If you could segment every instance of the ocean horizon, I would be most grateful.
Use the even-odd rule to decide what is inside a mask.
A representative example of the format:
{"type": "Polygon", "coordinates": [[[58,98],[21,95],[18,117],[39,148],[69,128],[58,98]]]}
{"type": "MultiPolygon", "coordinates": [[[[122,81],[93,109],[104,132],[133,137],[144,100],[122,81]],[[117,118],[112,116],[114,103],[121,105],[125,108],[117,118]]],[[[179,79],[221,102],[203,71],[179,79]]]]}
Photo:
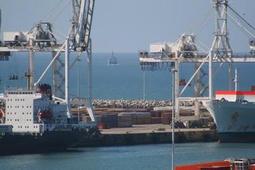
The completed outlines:
{"type": "MultiPolygon", "coordinates": [[[[108,61],[112,54],[110,53],[93,53],[92,75],[93,87],[92,89],[93,93],[93,98],[98,99],[136,99],[157,100],[167,100],[171,99],[171,74],[168,69],[157,71],[142,71],[139,61],[138,53],[115,53],[114,55],[118,61],[118,65],[109,65],[108,61]]],[[[28,60],[27,53],[13,53],[9,61],[0,61],[0,90],[3,91],[11,87],[18,88],[26,88],[26,81],[25,74],[27,70],[27,66],[28,60]],[[18,75],[18,80],[10,80],[10,75],[18,75]]],[[[70,71],[70,96],[73,97],[78,97],[77,96],[86,98],[88,95],[88,85],[87,81],[88,77],[88,68],[86,62],[86,57],[85,55],[81,57],[81,61],[77,62],[70,71]]],[[[251,76],[255,69],[252,63],[247,64],[234,64],[233,68],[238,70],[239,83],[239,90],[250,90],[250,86],[255,85],[255,77],[251,76]]],[[[224,64],[221,68],[218,64],[214,64],[215,71],[214,82],[214,90],[225,90],[228,88],[227,69],[227,64],[224,64]]],[[[36,53],[34,57],[34,68],[35,82],[50,62],[51,57],[51,53],[36,53]]],[[[180,68],[180,79],[184,79],[188,81],[194,71],[193,64],[183,63],[180,68]]],[[[42,80],[41,83],[46,83],[51,84],[52,72],[50,68],[46,75],[42,80]]],[[[193,96],[193,86],[187,88],[187,89],[183,96],[193,96]]],[[[70,64],[74,59],[76,54],[72,54],[70,64]]],[[[207,78],[205,75],[204,83],[207,84],[207,78]]],[[[206,71],[207,66],[203,67],[206,71]]]]}

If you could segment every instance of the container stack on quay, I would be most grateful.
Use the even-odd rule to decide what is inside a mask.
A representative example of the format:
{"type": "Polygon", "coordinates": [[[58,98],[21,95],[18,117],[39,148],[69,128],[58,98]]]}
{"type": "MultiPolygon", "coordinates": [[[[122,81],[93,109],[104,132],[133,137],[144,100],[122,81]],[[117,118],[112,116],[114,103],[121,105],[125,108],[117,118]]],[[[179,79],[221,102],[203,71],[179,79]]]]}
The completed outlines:
{"type": "Polygon", "coordinates": [[[118,127],[123,128],[127,127],[131,127],[133,125],[133,121],[132,114],[124,112],[120,113],[118,115],[118,127]]]}
{"type": "MultiPolygon", "coordinates": [[[[170,125],[172,116],[172,112],[168,110],[168,111],[162,110],[164,111],[151,111],[143,112],[145,111],[140,112],[136,111],[131,112],[120,109],[114,110],[109,111],[109,110],[104,111],[100,108],[99,111],[95,108],[95,114],[96,112],[95,118],[99,129],[120,128],[126,128],[134,126],[132,125],[161,124],[166,125],[170,125]]],[[[208,128],[208,126],[214,121],[210,118],[200,118],[199,120],[187,121],[184,123],[180,122],[176,122],[177,127],[182,128],[208,128]]],[[[80,119],[81,120],[85,122],[90,122],[91,120],[89,116],[84,110],[80,110],[78,115],[76,110],[73,113],[74,117],[79,115],[80,119]]],[[[180,115],[183,117],[181,118],[189,117],[194,115],[195,114],[190,111],[182,111],[180,115]]]]}
{"type": "MultiPolygon", "coordinates": [[[[171,136],[170,138],[171,130],[172,107],[166,104],[169,102],[160,102],[160,108],[157,102],[145,101],[132,101],[130,104],[129,101],[122,100],[112,101],[102,100],[94,106],[95,119],[97,123],[97,126],[101,133],[98,141],[96,142],[98,146],[132,145],[137,144],[150,144],[167,143],[171,142],[171,136]]],[[[180,111],[180,116],[184,118],[188,120],[187,124],[182,121],[176,121],[175,126],[178,130],[176,133],[176,142],[194,142],[217,141],[218,137],[216,131],[208,127],[208,123],[201,125],[200,118],[197,122],[189,119],[190,117],[194,117],[194,112],[191,107],[192,103],[184,103],[180,111]]],[[[90,122],[91,120],[85,108],[77,107],[72,107],[73,116],[79,117],[83,122],[90,122]]],[[[84,147],[84,144],[80,145],[84,147]]]]}
{"type": "MultiPolygon", "coordinates": [[[[157,124],[170,125],[171,120],[172,116],[172,111],[171,102],[167,101],[160,101],[132,100],[94,100],[93,103],[95,114],[95,118],[99,129],[120,128],[126,128],[131,127],[135,125],[157,124]]],[[[196,122],[197,121],[191,121],[188,119],[194,117],[195,114],[193,109],[194,103],[190,102],[181,102],[180,116],[189,121],[176,122],[179,128],[208,128],[209,123],[214,121],[207,114],[205,120],[196,122]],[[204,123],[206,125],[200,125],[204,123]]],[[[82,99],[73,99],[71,103],[73,115],[77,117],[79,116],[80,120],[87,122],[91,121],[89,116],[85,108],[81,108],[77,110],[78,105],[83,106],[86,102],[82,99]]],[[[203,112],[203,108],[199,109],[203,112]]]]}
{"type": "Polygon", "coordinates": [[[164,124],[169,124],[171,120],[172,116],[173,115],[169,112],[163,112],[161,116],[161,123],[164,124]]]}

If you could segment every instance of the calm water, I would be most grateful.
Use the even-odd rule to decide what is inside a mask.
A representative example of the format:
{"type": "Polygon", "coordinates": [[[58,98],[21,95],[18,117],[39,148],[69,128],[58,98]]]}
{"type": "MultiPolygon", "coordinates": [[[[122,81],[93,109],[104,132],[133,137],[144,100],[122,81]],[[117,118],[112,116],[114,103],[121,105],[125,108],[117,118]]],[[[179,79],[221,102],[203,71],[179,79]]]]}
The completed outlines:
{"type": "MultiPolygon", "coordinates": [[[[111,54],[94,54],[93,59],[93,92],[94,98],[109,99],[139,99],[143,98],[143,78],[144,74],[141,70],[138,59],[138,55],[134,53],[129,54],[115,54],[118,60],[119,65],[115,66],[107,66],[108,59],[111,57],[111,54]]],[[[25,87],[26,81],[24,75],[26,71],[27,59],[27,53],[20,54],[14,53],[9,62],[0,62],[0,91],[1,91],[9,87],[25,87]],[[9,76],[13,74],[19,74],[19,80],[17,81],[9,80],[9,76]]],[[[146,99],[169,99],[171,95],[170,85],[171,83],[171,76],[168,70],[162,71],[150,71],[145,73],[145,95],[146,99]]],[[[81,62],[77,63],[71,70],[70,86],[71,96],[77,96],[80,90],[80,96],[85,97],[87,96],[87,66],[85,62],[85,58],[83,57],[81,62]],[[80,82],[80,89],[77,84],[80,82]]],[[[255,71],[255,67],[251,64],[242,65],[238,64],[233,67],[238,68],[239,76],[239,88],[245,90],[250,89],[250,86],[255,84],[255,77],[253,75],[255,71]]],[[[227,77],[226,64],[221,67],[214,65],[216,71],[217,69],[214,79],[215,85],[215,89],[227,89],[227,77]]],[[[49,62],[50,56],[38,53],[35,57],[35,81],[46,67],[49,62]]],[[[180,71],[181,79],[189,79],[193,70],[193,66],[190,64],[182,64],[180,71]]],[[[51,83],[51,69],[42,82],[51,83]]],[[[184,95],[193,95],[192,87],[189,87],[184,95]]],[[[206,75],[204,83],[208,85],[206,75]]]]}
{"type": "MultiPolygon", "coordinates": [[[[45,154],[25,155],[8,156],[0,157],[0,169],[7,170],[43,170],[47,169],[56,170],[125,170],[162,170],[171,169],[171,145],[166,144],[162,145],[147,145],[124,147],[113,147],[91,148],[81,148],[73,152],[45,154]]],[[[242,158],[244,157],[255,158],[255,144],[230,144],[208,143],[193,143],[191,144],[176,144],[176,164],[182,164],[205,161],[222,160],[228,158],[242,158]]]]}

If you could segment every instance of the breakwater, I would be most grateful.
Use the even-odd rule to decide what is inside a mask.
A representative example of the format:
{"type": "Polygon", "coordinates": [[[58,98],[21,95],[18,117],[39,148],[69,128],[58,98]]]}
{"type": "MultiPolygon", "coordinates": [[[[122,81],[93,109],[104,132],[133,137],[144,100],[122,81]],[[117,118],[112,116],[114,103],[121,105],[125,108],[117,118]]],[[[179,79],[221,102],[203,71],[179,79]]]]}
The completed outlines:
{"type": "MultiPolygon", "coordinates": [[[[96,108],[139,108],[143,109],[144,108],[148,109],[152,109],[155,107],[163,107],[172,106],[172,101],[170,100],[137,100],[139,99],[130,100],[118,99],[114,100],[100,99],[94,99],[93,102],[93,106],[96,108]]],[[[71,100],[71,104],[74,108],[75,107],[79,105],[84,107],[86,103],[86,99],[82,99],[74,98],[71,100]]],[[[183,102],[181,100],[180,105],[181,106],[192,106],[195,104],[191,101],[187,101],[183,102]]]]}

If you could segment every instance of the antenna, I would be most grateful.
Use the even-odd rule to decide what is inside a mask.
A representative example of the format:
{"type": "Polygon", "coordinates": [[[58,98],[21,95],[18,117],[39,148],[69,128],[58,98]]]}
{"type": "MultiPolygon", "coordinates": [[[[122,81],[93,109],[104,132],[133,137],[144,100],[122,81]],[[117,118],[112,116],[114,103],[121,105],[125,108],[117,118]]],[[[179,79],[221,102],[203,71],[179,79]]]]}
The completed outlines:
{"type": "Polygon", "coordinates": [[[238,89],[238,71],[239,70],[235,69],[235,76],[234,80],[235,86],[235,91],[239,90],[238,89]]]}

